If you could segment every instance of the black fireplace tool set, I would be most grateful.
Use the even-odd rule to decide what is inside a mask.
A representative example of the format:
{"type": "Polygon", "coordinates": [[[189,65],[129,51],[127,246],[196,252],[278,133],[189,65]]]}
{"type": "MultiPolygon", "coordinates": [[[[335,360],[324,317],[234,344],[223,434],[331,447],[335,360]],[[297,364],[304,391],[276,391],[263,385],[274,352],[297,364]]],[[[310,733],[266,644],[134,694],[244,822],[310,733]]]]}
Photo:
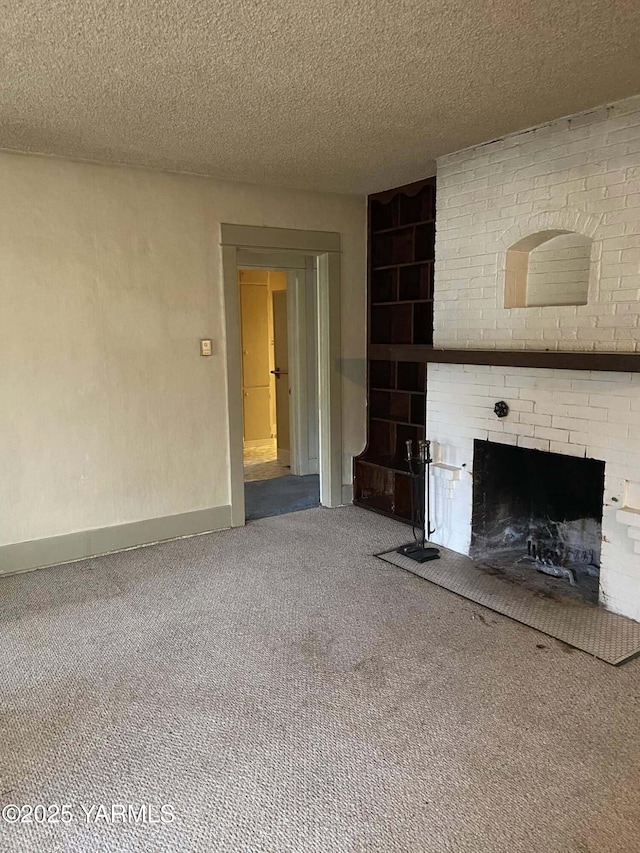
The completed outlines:
{"type": "Polygon", "coordinates": [[[405,444],[406,448],[406,459],[410,476],[410,493],[411,519],[414,541],[395,549],[398,553],[420,563],[440,558],[440,552],[437,548],[426,545],[426,538],[436,531],[431,525],[430,467],[432,462],[430,449],[431,441],[421,439],[418,443],[418,455],[414,457],[412,440],[408,439],[405,444]],[[415,535],[417,527],[420,535],[415,535]]]}

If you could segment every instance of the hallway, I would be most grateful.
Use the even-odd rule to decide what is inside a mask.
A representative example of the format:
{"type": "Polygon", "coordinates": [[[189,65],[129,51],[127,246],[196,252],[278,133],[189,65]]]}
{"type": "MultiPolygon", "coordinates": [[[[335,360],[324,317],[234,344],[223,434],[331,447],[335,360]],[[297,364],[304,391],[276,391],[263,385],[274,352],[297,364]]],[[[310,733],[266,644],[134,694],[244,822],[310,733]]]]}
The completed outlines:
{"type": "Polygon", "coordinates": [[[289,466],[277,460],[276,439],[267,440],[263,445],[244,448],[244,477],[245,483],[287,476],[291,473],[289,466]]]}
{"type": "Polygon", "coordinates": [[[258,446],[244,447],[245,513],[246,520],[252,520],[309,509],[319,506],[320,500],[319,475],[295,476],[291,475],[289,466],[277,460],[277,452],[275,439],[258,446]]]}
{"type": "Polygon", "coordinates": [[[302,476],[275,476],[269,479],[258,480],[251,482],[245,482],[245,515],[247,520],[252,520],[290,513],[318,507],[320,502],[320,491],[319,478],[317,474],[302,476]]]}

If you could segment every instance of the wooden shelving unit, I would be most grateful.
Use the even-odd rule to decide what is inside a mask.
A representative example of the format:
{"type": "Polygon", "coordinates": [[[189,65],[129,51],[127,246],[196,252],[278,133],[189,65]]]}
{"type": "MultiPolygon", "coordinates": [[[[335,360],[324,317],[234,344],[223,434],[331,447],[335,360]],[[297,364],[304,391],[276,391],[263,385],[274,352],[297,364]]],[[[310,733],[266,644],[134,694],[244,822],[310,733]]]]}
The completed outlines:
{"type": "MultiPolygon", "coordinates": [[[[433,345],[433,279],[435,228],[435,177],[415,184],[370,196],[368,207],[369,248],[368,263],[368,340],[370,349],[398,348],[433,345]]],[[[410,521],[410,482],[406,460],[405,441],[410,438],[417,451],[417,441],[424,437],[426,381],[426,366],[424,362],[403,360],[395,357],[373,358],[368,358],[368,437],[366,449],[354,462],[354,503],[405,521],[410,521]]]]}

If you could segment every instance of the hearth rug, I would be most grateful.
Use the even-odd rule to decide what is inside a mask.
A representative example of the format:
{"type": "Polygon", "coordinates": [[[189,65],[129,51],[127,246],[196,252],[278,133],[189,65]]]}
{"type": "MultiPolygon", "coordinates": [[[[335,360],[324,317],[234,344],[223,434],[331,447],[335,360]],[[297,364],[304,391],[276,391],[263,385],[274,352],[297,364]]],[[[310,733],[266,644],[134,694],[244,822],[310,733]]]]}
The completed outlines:
{"type": "Polygon", "coordinates": [[[510,579],[482,571],[471,558],[439,547],[441,558],[421,564],[393,550],[375,555],[380,559],[472,601],[574,647],[610,664],[617,666],[640,654],[640,624],[626,617],[609,612],[600,606],[580,601],[543,595],[510,579]]]}

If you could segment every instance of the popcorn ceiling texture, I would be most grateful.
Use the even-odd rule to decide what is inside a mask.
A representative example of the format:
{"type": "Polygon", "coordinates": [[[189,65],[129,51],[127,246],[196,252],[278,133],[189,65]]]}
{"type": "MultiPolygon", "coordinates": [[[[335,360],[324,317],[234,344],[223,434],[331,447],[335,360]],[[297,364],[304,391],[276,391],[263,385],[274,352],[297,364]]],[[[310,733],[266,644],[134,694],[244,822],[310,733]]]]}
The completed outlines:
{"type": "Polygon", "coordinates": [[[640,351],[640,96],[579,116],[441,158],[438,162],[434,345],[444,346],[509,349],[640,351]],[[506,250],[518,241],[537,232],[557,229],[575,231],[593,240],[587,305],[504,308],[506,250]]]}
{"type": "Polygon", "coordinates": [[[308,0],[226,0],[177,3],[172,0],[49,2],[3,3],[0,26],[3,55],[0,109],[0,147],[201,173],[226,178],[353,193],[384,189],[433,174],[433,158],[481,141],[637,93],[640,22],[637,0],[539,0],[478,2],[429,0],[329,0],[319,3],[308,0]]]}

